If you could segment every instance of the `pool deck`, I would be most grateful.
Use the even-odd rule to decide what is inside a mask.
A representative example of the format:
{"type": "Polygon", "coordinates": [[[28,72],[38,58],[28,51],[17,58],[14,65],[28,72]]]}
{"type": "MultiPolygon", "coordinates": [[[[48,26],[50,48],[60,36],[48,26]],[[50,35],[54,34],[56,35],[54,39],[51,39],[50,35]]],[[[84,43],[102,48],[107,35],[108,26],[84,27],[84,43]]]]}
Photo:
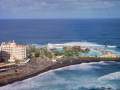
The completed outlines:
{"type": "Polygon", "coordinates": [[[72,65],[83,63],[95,62],[104,61],[113,61],[120,62],[120,58],[116,58],[110,59],[109,60],[106,58],[100,58],[90,57],[86,58],[78,57],[80,58],[72,57],[68,57],[70,58],[65,58],[59,59],[55,62],[52,62],[52,60],[47,60],[40,58],[34,58],[30,60],[31,61],[26,64],[21,66],[16,66],[13,68],[8,67],[10,68],[6,71],[2,72],[0,72],[0,86],[2,86],[13,83],[17,81],[26,80],[24,79],[30,78],[44,72],[48,72],[47,71],[63,67],[67,66],[72,65]]]}

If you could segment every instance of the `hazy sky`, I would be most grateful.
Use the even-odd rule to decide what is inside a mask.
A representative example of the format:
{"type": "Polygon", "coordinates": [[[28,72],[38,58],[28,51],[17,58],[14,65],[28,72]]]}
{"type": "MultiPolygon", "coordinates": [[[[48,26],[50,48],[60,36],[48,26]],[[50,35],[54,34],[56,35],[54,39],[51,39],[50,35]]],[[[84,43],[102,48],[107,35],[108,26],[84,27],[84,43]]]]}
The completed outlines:
{"type": "Polygon", "coordinates": [[[0,18],[120,18],[120,0],[0,0],[0,18]]]}

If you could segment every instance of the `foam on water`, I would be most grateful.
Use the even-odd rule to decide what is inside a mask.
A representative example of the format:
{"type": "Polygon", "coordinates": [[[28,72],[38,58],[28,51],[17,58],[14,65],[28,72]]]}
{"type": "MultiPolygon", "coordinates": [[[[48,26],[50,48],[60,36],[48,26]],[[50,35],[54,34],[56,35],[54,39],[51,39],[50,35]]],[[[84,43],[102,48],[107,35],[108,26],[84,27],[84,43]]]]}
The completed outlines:
{"type": "Polygon", "coordinates": [[[62,69],[67,70],[86,70],[95,69],[99,69],[101,67],[97,66],[93,66],[89,63],[90,64],[86,63],[81,63],[83,64],[73,65],[62,68],[56,70],[64,70],[62,69]]]}
{"type": "Polygon", "coordinates": [[[82,46],[95,47],[105,47],[105,45],[101,45],[96,43],[88,42],[68,42],[66,43],[60,44],[56,44],[48,43],[48,45],[50,45],[54,47],[55,46],[82,46]]]}
{"type": "Polygon", "coordinates": [[[77,45],[80,46],[78,45],[83,46],[103,46],[105,45],[96,44],[98,43],[86,42],[67,42],[69,43],[64,43],[64,45],[69,45],[67,46],[72,45],[73,46],[77,45]]]}
{"type": "Polygon", "coordinates": [[[120,80],[120,72],[112,72],[114,73],[110,73],[99,78],[97,79],[100,80],[120,80]]]}
{"type": "MultiPolygon", "coordinates": [[[[80,42],[69,42],[58,44],[52,43],[48,43],[49,45],[53,45],[53,46],[57,45],[60,46],[58,45],[71,46],[83,46],[96,47],[106,47],[106,45],[104,45],[92,42],[82,41],[80,42]]],[[[111,45],[107,45],[108,48],[117,48],[117,46],[111,45]]]]}
{"type": "Polygon", "coordinates": [[[96,65],[109,65],[109,63],[117,63],[114,61],[110,61],[108,62],[102,61],[98,62],[94,62],[86,63],[76,64],[78,65],[72,65],[64,67],[57,69],[56,68],[57,72],[59,70],[86,70],[95,69],[99,69],[100,67],[96,65]]]}
{"type": "Polygon", "coordinates": [[[117,46],[115,46],[107,45],[108,48],[117,48],[117,46]]]}

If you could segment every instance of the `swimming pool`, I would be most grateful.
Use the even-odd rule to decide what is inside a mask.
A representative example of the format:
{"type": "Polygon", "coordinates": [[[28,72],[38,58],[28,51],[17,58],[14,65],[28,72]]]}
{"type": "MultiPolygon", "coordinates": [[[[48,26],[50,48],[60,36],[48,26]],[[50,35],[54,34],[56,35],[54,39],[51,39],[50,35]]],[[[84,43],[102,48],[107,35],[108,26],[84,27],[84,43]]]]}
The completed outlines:
{"type": "Polygon", "coordinates": [[[80,56],[86,56],[97,57],[102,55],[102,52],[97,50],[91,50],[87,53],[81,53],[80,51],[80,56]]]}

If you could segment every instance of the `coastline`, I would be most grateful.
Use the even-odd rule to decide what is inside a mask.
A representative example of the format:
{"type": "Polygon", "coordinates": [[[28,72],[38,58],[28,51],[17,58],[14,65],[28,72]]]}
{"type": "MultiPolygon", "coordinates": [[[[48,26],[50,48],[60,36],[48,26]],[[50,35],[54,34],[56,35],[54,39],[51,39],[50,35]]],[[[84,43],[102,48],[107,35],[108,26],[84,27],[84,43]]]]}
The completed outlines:
{"type": "Polygon", "coordinates": [[[35,76],[48,71],[51,70],[57,69],[60,68],[67,66],[78,64],[85,63],[93,62],[108,61],[113,61],[120,62],[120,58],[116,58],[108,60],[109,59],[103,58],[94,58],[96,57],[92,58],[94,57],[89,58],[91,57],[87,58],[79,58],[69,57],[71,58],[58,59],[57,62],[53,62],[50,60],[46,60],[39,58],[34,58],[28,63],[22,66],[19,66],[15,68],[8,70],[8,74],[4,76],[2,75],[0,75],[0,88],[1,86],[5,86],[5,85],[13,83],[17,81],[21,81],[35,76]]]}

